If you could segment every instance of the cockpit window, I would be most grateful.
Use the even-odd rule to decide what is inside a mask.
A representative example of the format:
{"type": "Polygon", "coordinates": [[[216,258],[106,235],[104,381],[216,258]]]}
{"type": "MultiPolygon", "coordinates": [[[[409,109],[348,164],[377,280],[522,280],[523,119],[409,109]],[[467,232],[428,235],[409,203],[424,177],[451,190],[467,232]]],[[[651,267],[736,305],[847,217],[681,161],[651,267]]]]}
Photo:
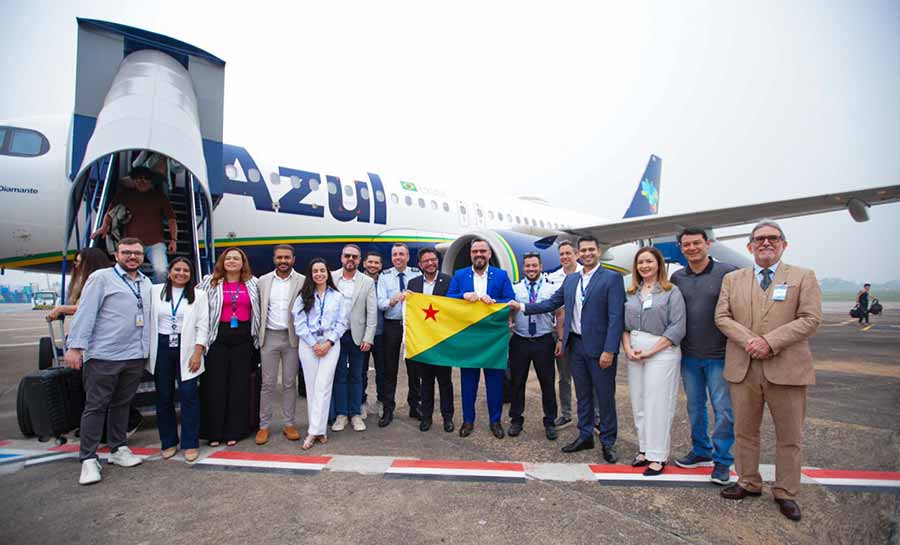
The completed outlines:
{"type": "Polygon", "coordinates": [[[44,135],[34,130],[30,129],[11,127],[0,127],[0,155],[9,155],[23,157],[34,157],[42,155],[48,152],[50,148],[49,142],[44,135]]]}

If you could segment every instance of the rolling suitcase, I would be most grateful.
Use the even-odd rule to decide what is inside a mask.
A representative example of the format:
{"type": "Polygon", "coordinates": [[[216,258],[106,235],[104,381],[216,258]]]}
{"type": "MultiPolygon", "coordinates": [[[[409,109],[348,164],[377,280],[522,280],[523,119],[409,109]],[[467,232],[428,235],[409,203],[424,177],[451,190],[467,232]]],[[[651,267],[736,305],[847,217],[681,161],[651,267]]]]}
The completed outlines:
{"type": "Polygon", "coordinates": [[[19,415],[20,428],[24,435],[37,435],[43,442],[54,436],[58,438],[79,427],[84,396],[81,378],[81,372],[67,367],[60,367],[56,347],[56,341],[52,322],[49,326],[54,349],[53,353],[54,367],[28,374],[20,382],[18,393],[21,401],[17,400],[17,408],[26,412],[19,415]],[[23,421],[27,421],[28,426],[22,426],[23,421]]]}

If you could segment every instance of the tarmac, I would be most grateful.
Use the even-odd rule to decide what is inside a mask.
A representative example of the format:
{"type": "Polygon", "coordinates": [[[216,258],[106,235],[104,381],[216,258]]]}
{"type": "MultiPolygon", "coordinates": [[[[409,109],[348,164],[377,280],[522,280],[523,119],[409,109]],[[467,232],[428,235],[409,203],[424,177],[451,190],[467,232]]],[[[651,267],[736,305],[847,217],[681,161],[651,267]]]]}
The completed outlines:
{"type": "MultiPolygon", "coordinates": [[[[466,439],[442,431],[439,424],[424,434],[407,414],[404,370],[398,382],[398,416],[390,427],[379,429],[370,415],[367,432],[330,432],[328,443],[304,452],[279,434],[277,422],[269,444],[258,448],[249,437],[232,448],[202,449],[202,463],[189,465],[179,458],[161,461],[155,421],[151,416],[129,442],[147,459],[131,470],[104,464],[103,482],[85,488],[77,484],[79,465],[70,452],[77,438],[62,446],[22,437],[16,421],[16,390],[21,376],[37,368],[37,337],[47,334],[43,314],[20,305],[0,305],[0,514],[0,540],[4,543],[371,543],[375,544],[462,543],[575,543],[824,544],[900,543],[900,305],[888,303],[884,316],[872,317],[871,327],[861,327],[847,317],[848,304],[825,304],[825,321],[812,341],[818,383],[810,388],[803,448],[805,475],[799,500],[804,519],[794,523],[781,516],[767,486],[762,497],[733,502],[719,498],[719,488],[700,475],[667,471],[667,482],[632,475],[627,463],[637,451],[625,367],[619,367],[617,394],[620,463],[611,468],[602,461],[599,448],[566,455],[558,449],[575,437],[574,426],[560,431],[558,441],[547,441],[541,427],[540,390],[533,372],[528,384],[524,434],[497,440],[488,431],[482,385],[474,434],[466,439]]],[[[688,452],[690,432],[682,394],[672,429],[673,457],[688,452]]],[[[774,464],[774,431],[768,415],[763,422],[762,464],[774,464]]],[[[301,397],[297,412],[298,427],[305,432],[306,407],[301,397]]],[[[457,430],[460,423],[458,372],[454,372],[457,430]]],[[[370,396],[375,390],[370,370],[370,396]]]]}

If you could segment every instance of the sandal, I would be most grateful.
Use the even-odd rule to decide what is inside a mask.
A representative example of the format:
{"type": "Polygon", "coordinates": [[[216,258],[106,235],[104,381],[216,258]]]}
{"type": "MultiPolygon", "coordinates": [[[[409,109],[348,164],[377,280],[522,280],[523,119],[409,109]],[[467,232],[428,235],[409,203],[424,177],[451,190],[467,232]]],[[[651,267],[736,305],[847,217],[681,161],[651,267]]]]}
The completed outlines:
{"type": "Polygon", "coordinates": [[[643,474],[645,476],[655,476],[660,475],[664,471],[666,463],[664,462],[651,462],[644,471],[643,474]],[[658,470],[649,466],[653,464],[657,464],[660,466],[658,470]]]}
{"type": "Polygon", "coordinates": [[[328,438],[327,435],[318,435],[320,436],[316,436],[316,441],[322,444],[326,444],[328,442],[328,438]]]}
{"type": "Polygon", "coordinates": [[[315,437],[310,435],[308,435],[304,440],[301,446],[302,450],[309,450],[313,446],[315,441],[315,437]]]}
{"type": "Polygon", "coordinates": [[[217,447],[218,447],[222,444],[218,441],[210,441],[209,444],[209,446],[214,448],[217,447]]]}
{"type": "Polygon", "coordinates": [[[650,461],[646,457],[644,452],[639,452],[635,457],[631,463],[631,467],[641,467],[649,465],[650,461]]]}

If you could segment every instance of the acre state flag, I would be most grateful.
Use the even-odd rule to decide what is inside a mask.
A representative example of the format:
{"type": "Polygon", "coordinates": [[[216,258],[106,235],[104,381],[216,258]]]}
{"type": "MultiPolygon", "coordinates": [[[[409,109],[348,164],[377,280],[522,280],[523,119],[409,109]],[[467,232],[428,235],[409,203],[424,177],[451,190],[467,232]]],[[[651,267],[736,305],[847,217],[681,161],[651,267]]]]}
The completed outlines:
{"type": "Polygon", "coordinates": [[[507,303],[487,305],[480,301],[473,303],[460,299],[407,292],[405,307],[405,329],[406,359],[424,363],[453,367],[505,369],[507,365],[509,341],[509,307],[507,303]]]}

